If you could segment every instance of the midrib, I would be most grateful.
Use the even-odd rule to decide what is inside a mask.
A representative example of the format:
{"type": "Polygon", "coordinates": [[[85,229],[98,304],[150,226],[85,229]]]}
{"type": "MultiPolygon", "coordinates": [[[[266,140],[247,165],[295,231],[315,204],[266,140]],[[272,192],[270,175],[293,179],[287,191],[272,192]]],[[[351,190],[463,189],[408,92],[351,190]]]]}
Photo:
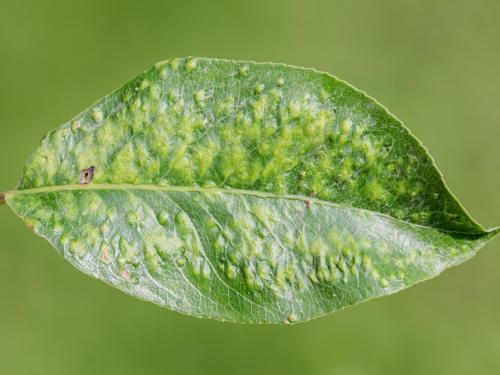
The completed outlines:
{"type": "MultiPolygon", "coordinates": [[[[76,184],[71,185],[60,185],[11,191],[4,193],[6,200],[11,196],[25,195],[66,191],[81,191],[104,190],[120,190],[124,191],[133,190],[144,190],[162,192],[195,192],[209,194],[228,194],[248,196],[271,199],[283,199],[299,201],[306,203],[349,210],[360,211],[384,217],[394,221],[417,227],[436,230],[448,233],[458,233],[474,235],[483,234],[487,234],[484,232],[466,232],[452,231],[440,228],[413,223],[395,218],[387,214],[362,208],[348,206],[302,195],[284,194],[280,194],[251,190],[228,188],[213,188],[190,186],[163,186],[143,184],[90,184],[86,185],[76,184]]],[[[500,232],[500,228],[495,228],[485,232],[500,232]]]]}
{"type": "Polygon", "coordinates": [[[285,199],[294,200],[341,208],[349,208],[340,204],[302,195],[284,194],[278,194],[270,192],[266,192],[251,190],[228,188],[214,188],[191,186],[163,186],[143,184],[90,184],[86,185],[74,184],[72,185],[60,185],[10,191],[5,193],[6,196],[28,195],[33,194],[57,192],[63,191],[110,190],[144,190],[166,192],[194,192],[210,194],[228,194],[254,196],[260,198],[285,199]]]}

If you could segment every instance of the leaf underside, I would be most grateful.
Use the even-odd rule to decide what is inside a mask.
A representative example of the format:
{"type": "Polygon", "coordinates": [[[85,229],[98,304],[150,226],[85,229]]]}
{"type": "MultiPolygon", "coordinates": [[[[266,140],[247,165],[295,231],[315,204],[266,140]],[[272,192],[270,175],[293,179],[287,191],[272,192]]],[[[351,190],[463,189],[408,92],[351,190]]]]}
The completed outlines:
{"type": "Polygon", "coordinates": [[[135,78],[64,125],[48,134],[26,165],[17,190],[5,194],[6,202],[36,233],[45,238],[75,267],[132,295],[187,314],[236,322],[289,323],[305,321],[363,301],[386,295],[435,276],[447,268],[471,258],[498,230],[487,231],[473,221],[446,187],[441,176],[425,149],[394,116],[368,96],[326,73],[291,66],[194,58],[165,61],[135,78]]]}

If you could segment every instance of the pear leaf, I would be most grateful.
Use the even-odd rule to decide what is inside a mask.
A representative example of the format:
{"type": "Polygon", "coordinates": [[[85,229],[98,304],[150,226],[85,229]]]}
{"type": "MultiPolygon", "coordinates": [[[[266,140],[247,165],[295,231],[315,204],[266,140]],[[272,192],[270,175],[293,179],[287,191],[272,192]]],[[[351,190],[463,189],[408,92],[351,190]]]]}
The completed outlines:
{"type": "Polygon", "coordinates": [[[182,58],[159,63],[46,136],[25,166],[19,186],[2,197],[34,232],[48,240],[60,254],[78,269],[129,294],[190,315],[236,322],[267,323],[292,323],[306,321],[373,298],[390,294],[441,274],[443,270],[469,259],[500,230],[485,230],[471,218],[447,188],[438,169],[424,147],[392,114],[370,97],[329,74],[280,64],[241,62],[201,58],[182,58]]]}

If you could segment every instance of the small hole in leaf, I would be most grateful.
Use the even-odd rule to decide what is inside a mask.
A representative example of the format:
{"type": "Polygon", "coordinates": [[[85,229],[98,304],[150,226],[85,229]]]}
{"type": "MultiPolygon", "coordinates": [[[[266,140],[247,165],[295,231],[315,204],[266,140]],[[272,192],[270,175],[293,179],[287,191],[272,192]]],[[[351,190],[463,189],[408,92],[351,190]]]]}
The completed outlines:
{"type": "Polygon", "coordinates": [[[80,178],[80,184],[88,184],[92,182],[94,174],[95,168],[94,166],[90,166],[90,167],[81,171],[80,178]]]}

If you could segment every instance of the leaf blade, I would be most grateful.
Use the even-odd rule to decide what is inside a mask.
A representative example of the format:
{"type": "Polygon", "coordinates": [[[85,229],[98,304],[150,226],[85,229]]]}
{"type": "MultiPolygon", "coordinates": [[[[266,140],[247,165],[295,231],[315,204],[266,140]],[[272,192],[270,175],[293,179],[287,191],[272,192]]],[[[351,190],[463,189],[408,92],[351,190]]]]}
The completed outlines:
{"type": "Polygon", "coordinates": [[[172,185],[177,186],[215,186],[317,196],[318,198],[385,213],[403,220],[448,230],[483,231],[482,227],[473,220],[448,190],[430,155],[402,123],[372,98],[333,76],[313,70],[277,64],[260,64],[212,59],[188,58],[165,62],[131,80],[121,88],[98,102],[71,121],[49,134],[27,164],[18,189],[79,183],[80,170],[96,165],[95,183],[172,185]],[[395,174],[402,180],[402,184],[381,184],[395,174]]]}
{"type": "Polygon", "coordinates": [[[486,231],[475,222],[449,191],[428,152],[403,124],[372,98],[329,74],[278,64],[262,64],[190,57],[162,63],[132,80],[48,135],[27,163],[17,191],[6,194],[7,203],[23,220],[79,269],[130,294],[191,315],[232,321],[273,323],[305,321],[369,299],[389,294],[430,278],[474,255],[498,230],[486,231]]]}
{"type": "Polygon", "coordinates": [[[94,277],[105,281],[132,295],[193,316],[252,323],[258,322],[273,323],[305,321],[369,299],[392,293],[435,276],[445,269],[469,259],[487,239],[488,234],[465,237],[398,221],[387,216],[319,201],[308,207],[303,199],[284,199],[280,196],[226,192],[210,189],[194,191],[161,189],[146,190],[142,187],[97,187],[8,195],[7,200],[11,207],[78,269],[94,277]],[[62,201],[67,208],[71,200],[76,209],[63,211],[57,208],[62,201]]]}

